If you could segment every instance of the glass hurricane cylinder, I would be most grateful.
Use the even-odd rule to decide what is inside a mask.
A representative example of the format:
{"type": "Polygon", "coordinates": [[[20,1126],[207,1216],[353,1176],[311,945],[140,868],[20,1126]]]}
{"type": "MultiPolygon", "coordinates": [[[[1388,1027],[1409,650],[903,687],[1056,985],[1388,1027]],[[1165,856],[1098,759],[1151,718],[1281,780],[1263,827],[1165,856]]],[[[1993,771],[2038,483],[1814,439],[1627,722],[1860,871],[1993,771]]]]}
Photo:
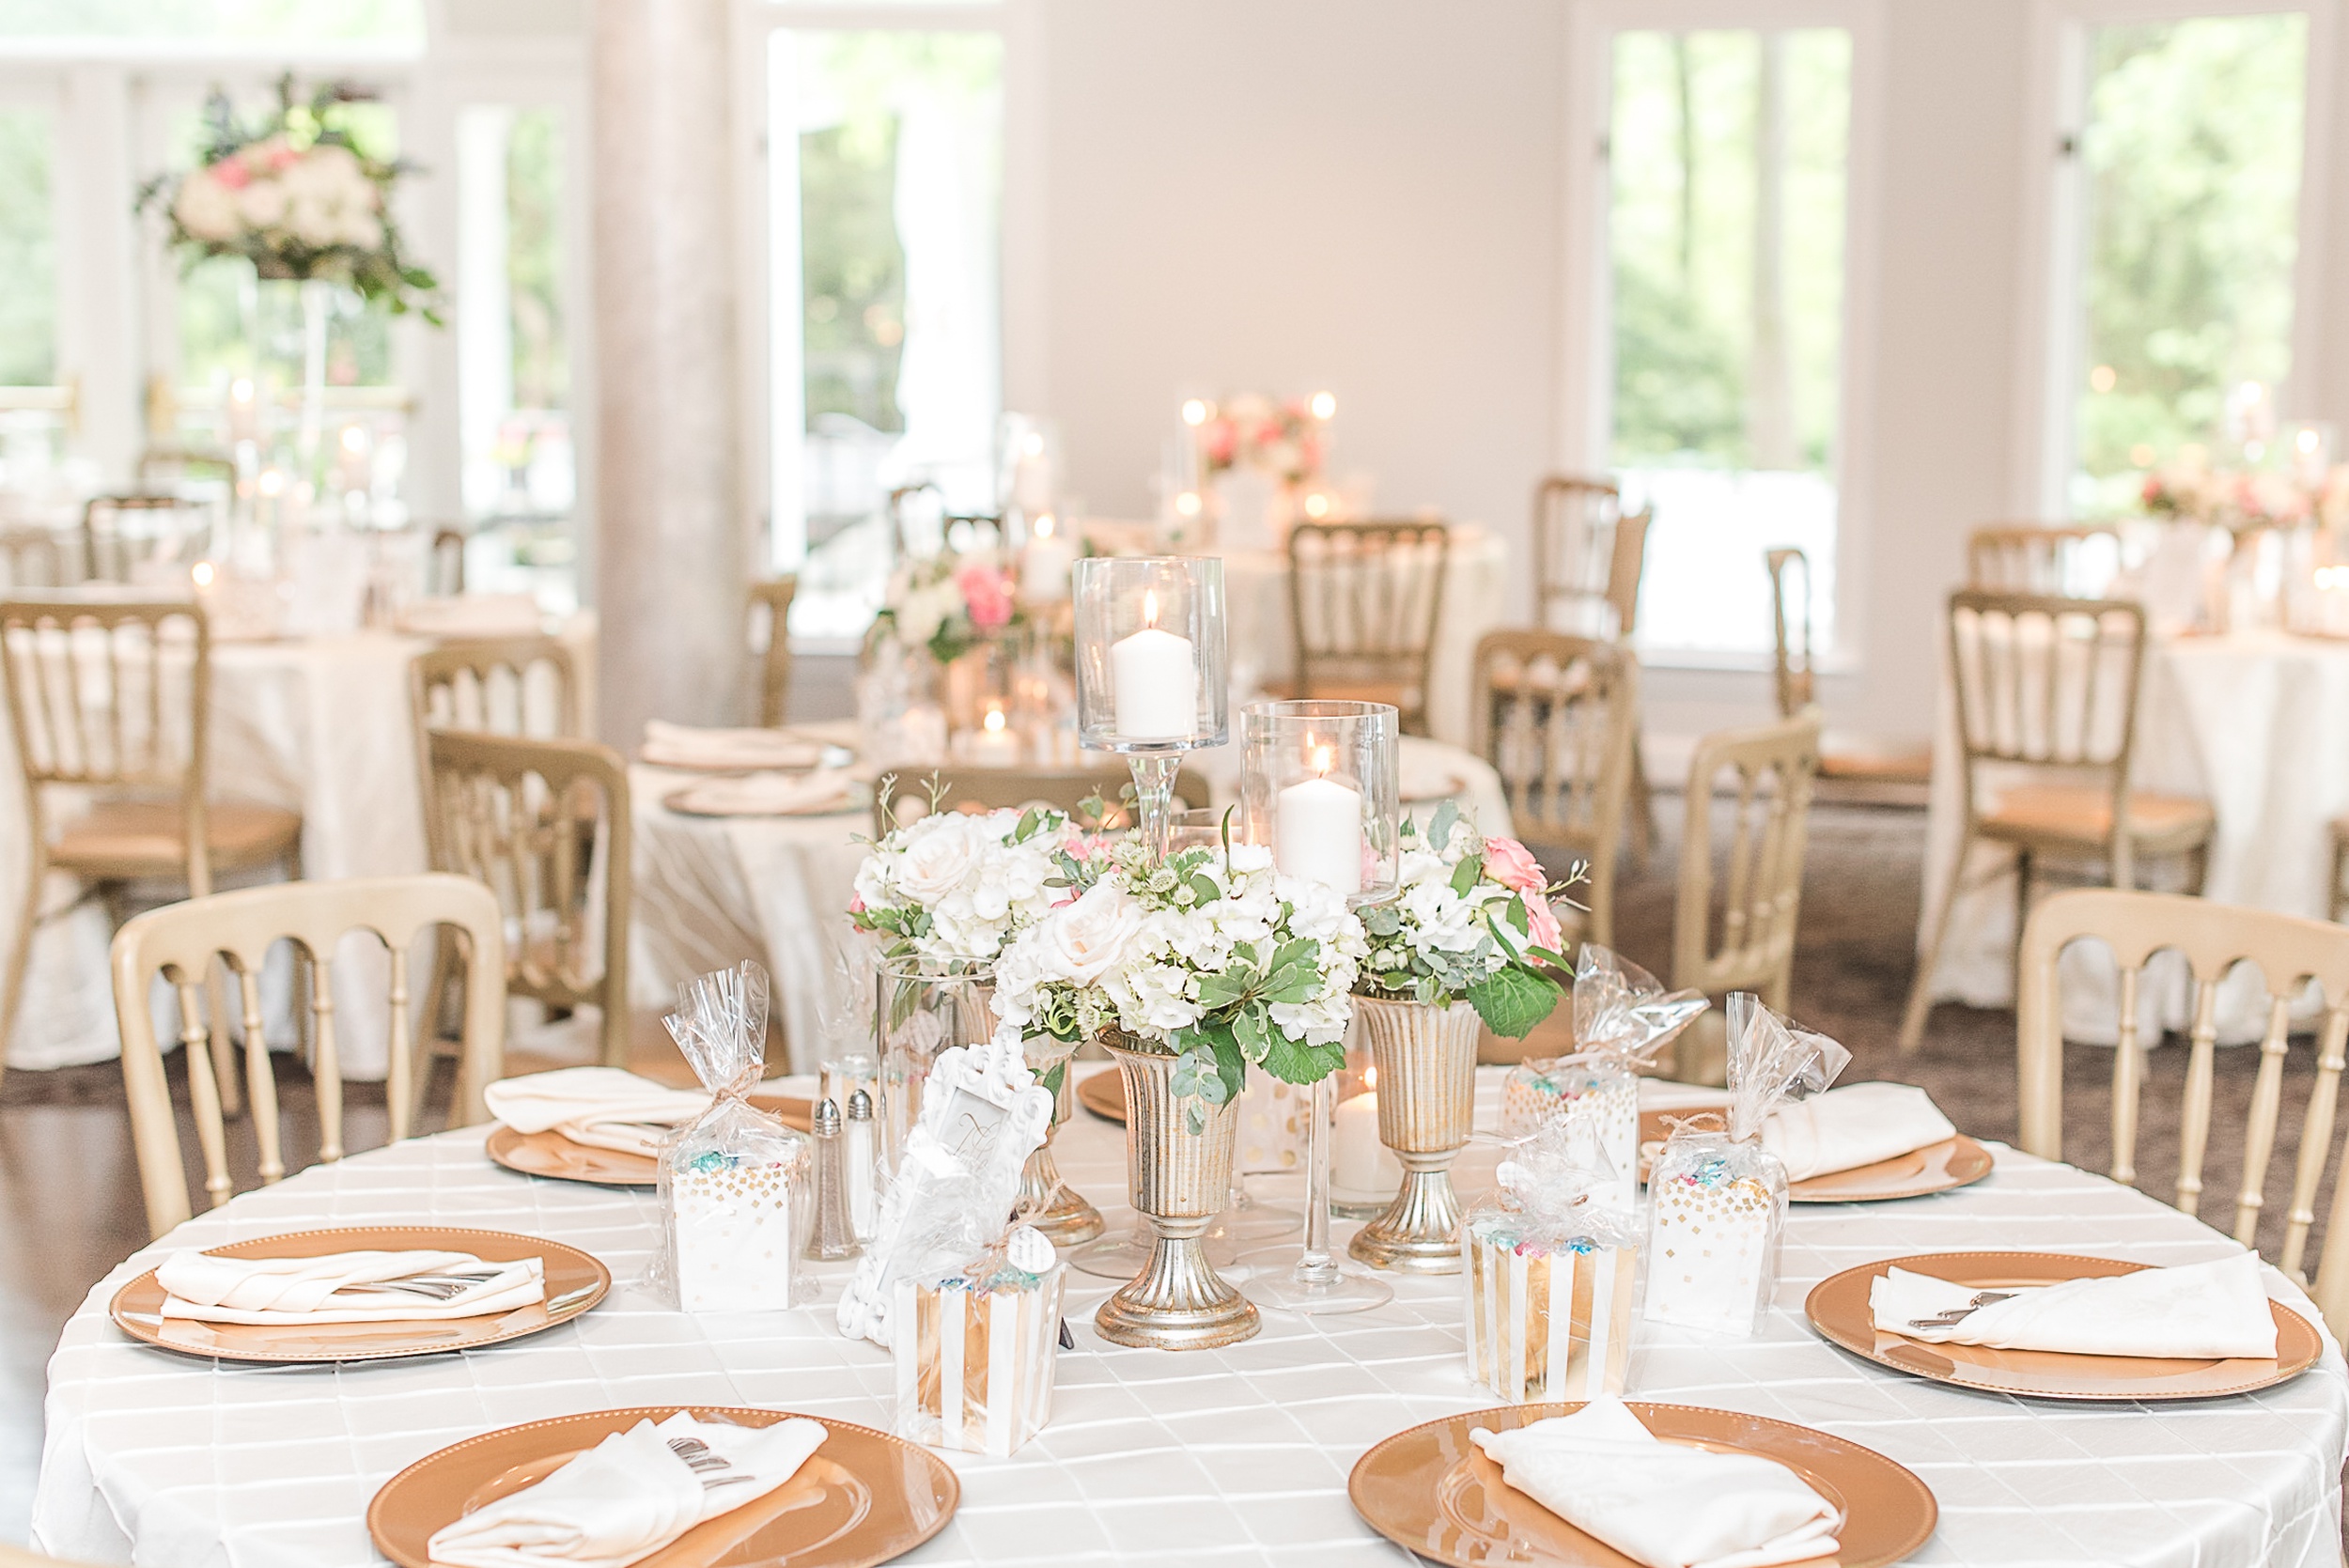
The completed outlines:
{"type": "Polygon", "coordinates": [[[878,1108],[884,1166],[894,1175],[906,1141],[918,1116],[923,1089],[935,1058],[948,1048],[983,1043],[992,1035],[993,971],[988,966],[943,967],[918,959],[885,959],[877,967],[875,1035],[881,1078],[881,1105],[878,1108]]]}
{"type": "Polygon", "coordinates": [[[1328,700],[1250,703],[1242,712],[1242,814],[1246,840],[1271,847],[1279,872],[1330,886],[1357,907],[1383,901],[1397,892],[1399,860],[1398,711],[1392,705],[1328,700]]]}
{"type": "Polygon", "coordinates": [[[1174,776],[1185,752],[1221,745],[1229,738],[1223,577],[1221,560],[1187,557],[1095,557],[1077,562],[1074,575],[1076,672],[1080,737],[1082,747],[1125,754],[1134,776],[1142,829],[1156,853],[1166,852],[1174,776]]]}

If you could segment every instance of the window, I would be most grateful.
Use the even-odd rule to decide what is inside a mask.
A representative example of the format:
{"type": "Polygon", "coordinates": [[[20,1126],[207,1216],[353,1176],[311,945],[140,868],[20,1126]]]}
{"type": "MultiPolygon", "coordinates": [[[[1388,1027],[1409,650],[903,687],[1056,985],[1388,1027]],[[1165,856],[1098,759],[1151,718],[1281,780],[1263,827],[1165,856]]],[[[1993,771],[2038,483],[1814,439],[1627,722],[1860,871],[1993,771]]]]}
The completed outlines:
{"type": "Polygon", "coordinates": [[[0,0],[0,36],[50,39],[68,39],[240,41],[274,48],[315,43],[381,42],[420,47],[425,37],[421,0],[0,0]]]}
{"type": "Polygon", "coordinates": [[[1819,27],[1783,30],[1622,31],[1612,35],[1605,241],[1610,286],[1606,460],[1624,485],[1626,505],[1655,506],[1638,632],[1641,647],[1719,656],[1764,653],[1772,644],[1765,550],[1791,544],[1806,551],[1817,578],[1816,643],[1832,647],[1843,396],[1845,218],[1853,48],[1849,31],[1819,27]]]}
{"type": "Polygon", "coordinates": [[[0,107],[0,276],[8,279],[8,287],[0,290],[0,386],[44,386],[56,380],[56,227],[53,191],[54,123],[51,114],[39,109],[0,107]]]}
{"type": "Polygon", "coordinates": [[[855,635],[871,620],[891,557],[887,498],[899,486],[935,485],[950,509],[985,509],[994,501],[994,439],[1002,402],[1000,247],[1003,40],[992,31],[777,31],[770,55],[772,558],[801,574],[792,624],[800,636],[855,635]]]}
{"type": "Polygon", "coordinates": [[[2068,189],[2078,202],[2079,266],[2069,343],[2066,499],[2074,515],[2098,517],[2135,511],[2143,471],[2175,460],[2186,446],[2229,446],[2232,457],[2273,435],[2277,398],[2291,374],[2307,70],[2308,18],[2291,14],[2211,17],[2088,28],[2077,133],[2063,147],[2079,164],[2068,189]]]}

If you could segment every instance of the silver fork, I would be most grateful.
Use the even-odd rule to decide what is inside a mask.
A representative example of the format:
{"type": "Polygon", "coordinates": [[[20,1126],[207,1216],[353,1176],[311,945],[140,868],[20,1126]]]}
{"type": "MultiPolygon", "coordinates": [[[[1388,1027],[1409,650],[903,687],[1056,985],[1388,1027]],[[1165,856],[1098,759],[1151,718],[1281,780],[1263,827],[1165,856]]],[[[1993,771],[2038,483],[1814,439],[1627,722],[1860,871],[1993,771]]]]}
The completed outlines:
{"type": "Polygon", "coordinates": [[[723,1485],[752,1482],[754,1477],[743,1475],[722,1475],[714,1473],[731,1468],[730,1462],[709,1449],[704,1441],[691,1437],[674,1437],[667,1440],[668,1445],[701,1479],[705,1490],[713,1490],[723,1485]]]}
{"type": "Polygon", "coordinates": [[[347,1285],[342,1290],[354,1293],[387,1292],[421,1295],[436,1300],[450,1299],[495,1277],[493,1270],[480,1273],[421,1274],[390,1281],[347,1285]]]}
{"type": "Polygon", "coordinates": [[[2019,1292],[1984,1291],[1978,1294],[1967,1304],[1926,1318],[1910,1321],[1910,1327],[1924,1329],[1952,1327],[1983,1307],[2015,1297],[2019,1292]]]}

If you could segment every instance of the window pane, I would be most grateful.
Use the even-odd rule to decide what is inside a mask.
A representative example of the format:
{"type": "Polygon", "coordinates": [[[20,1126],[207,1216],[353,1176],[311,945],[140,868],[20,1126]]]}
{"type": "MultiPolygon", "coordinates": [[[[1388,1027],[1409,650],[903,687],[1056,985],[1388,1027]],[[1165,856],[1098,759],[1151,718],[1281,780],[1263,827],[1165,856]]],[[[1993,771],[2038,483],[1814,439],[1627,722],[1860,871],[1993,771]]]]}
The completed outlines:
{"type": "Polygon", "coordinates": [[[2173,459],[2183,445],[2260,438],[2260,422],[2229,421],[2229,400],[2274,412],[2273,393],[2289,371],[2303,132],[2306,22],[2304,15],[2205,18],[2161,25],[2104,26],[2092,30],[2086,135],[2086,234],[2072,505],[2081,516],[2134,510],[2142,470],[2173,459]]]}
{"type": "Polygon", "coordinates": [[[1816,571],[1816,642],[1831,646],[1850,38],[1840,29],[1622,34],[1615,39],[1609,235],[1612,272],[1613,424],[1610,458],[1625,486],[1626,505],[1655,505],[1638,635],[1642,646],[1728,652],[1766,651],[1771,641],[1765,550],[1786,544],[1803,548],[1816,571]]]}
{"type": "Polygon", "coordinates": [[[243,40],[275,45],[364,40],[420,44],[425,40],[421,0],[0,0],[0,36],[243,40]]]}
{"type": "Polygon", "coordinates": [[[48,385],[55,381],[55,228],[52,192],[53,120],[44,111],[22,109],[0,111],[0,276],[8,282],[0,291],[0,385],[48,385]]]}
{"type": "Polygon", "coordinates": [[[889,560],[884,507],[892,487],[928,481],[957,509],[981,509],[993,500],[993,444],[1001,396],[999,264],[1002,40],[992,33],[806,32],[778,36],[772,87],[773,124],[792,127],[796,179],[776,190],[796,189],[796,210],[775,214],[779,256],[777,311],[797,318],[799,363],[786,365],[792,334],[778,334],[775,441],[801,443],[796,479],[778,462],[777,537],[808,543],[793,626],[802,635],[854,634],[869,621],[889,560]]]}

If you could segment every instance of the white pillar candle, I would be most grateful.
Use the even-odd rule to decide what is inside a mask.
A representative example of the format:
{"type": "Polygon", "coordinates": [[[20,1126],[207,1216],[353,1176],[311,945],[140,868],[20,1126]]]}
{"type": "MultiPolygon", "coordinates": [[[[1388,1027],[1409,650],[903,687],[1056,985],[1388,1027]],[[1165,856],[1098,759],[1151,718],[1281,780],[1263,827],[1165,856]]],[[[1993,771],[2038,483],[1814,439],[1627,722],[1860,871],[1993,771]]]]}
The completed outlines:
{"type": "Polygon", "coordinates": [[[1191,640],[1157,628],[1156,596],[1144,594],[1144,629],[1113,644],[1110,651],[1117,733],[1121,739],[1137,740],[1190,738],[1196,731],[1198,675],[1191,640]]]}
{"type": "Polygon", "coordinates": [[[1058,536],[1050,515],[1037,519],[1036,531],[1021,556],[1020,597],[1033,603],[1057,602],[1069,597],[1070,574],[1077,552],[1074,541],[1058,536]]]}
{"type": "Polygon", "coordinates": [[[986,711],[982,727],[969,736],[967,745],[969,760],[984,766],[1007,768],[1019,766],[1021,750],[1019,737],[1008,728],[1005,715],[1000,707],[991,706],[986,711]]]}
{"type": "Polygon", "coordinates": [[[1340,1101],[1335,1110],[1330,1163],[1330,1185],[1352,1196],[1389,1198],[1401,1187],[1403,1172],[1399,1160],[1383,1143],[1378,1133],[1377,1095],[1374,1089],[1340,1101]]]}
{"type": "Polygon", "coordinates": [[[1278,800],[1275,836],[1276,869],[1284,875],[1321,883],[1343,894],[1357,894],[1362,891],[1362,797],[1361,792],[1327,776],[1325,756],[1322,774],[1282,789],[1278,800]]]}

